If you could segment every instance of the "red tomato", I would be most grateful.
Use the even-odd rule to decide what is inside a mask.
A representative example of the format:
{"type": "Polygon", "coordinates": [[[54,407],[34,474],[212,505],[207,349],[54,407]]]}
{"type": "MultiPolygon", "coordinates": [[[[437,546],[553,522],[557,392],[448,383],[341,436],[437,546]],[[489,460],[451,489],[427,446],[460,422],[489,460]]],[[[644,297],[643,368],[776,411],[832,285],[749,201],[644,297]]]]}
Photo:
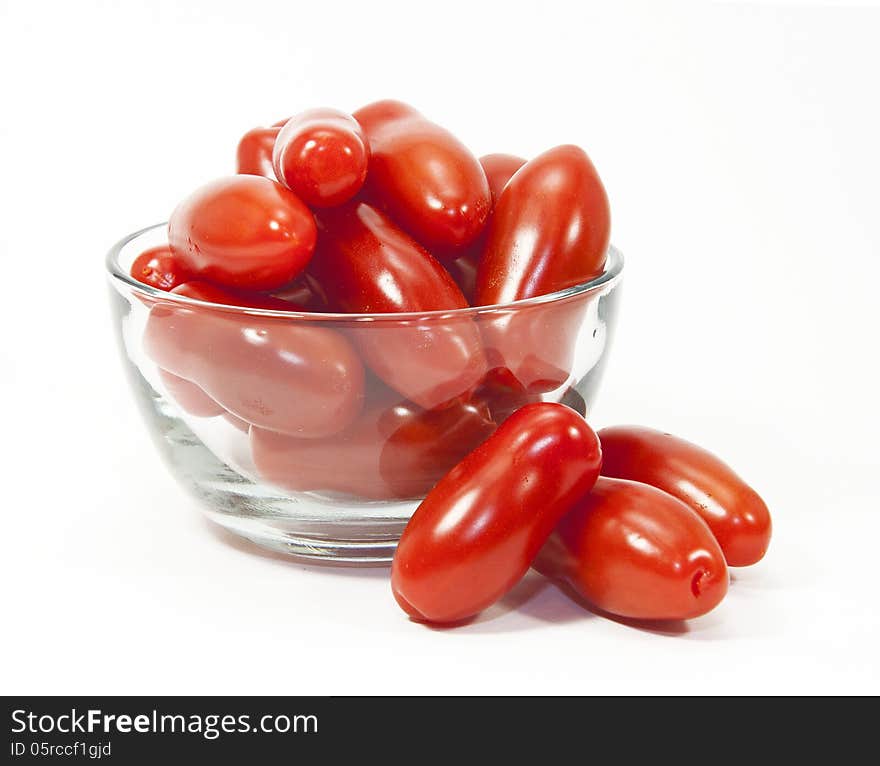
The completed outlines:
{"type": "Polygon", "coordinates": [[[227,411],[209,396],[197,385],[166,370],[160,369],[159,374],[168,394],[185,412],[198,417],[212,417],[223,414],[227,411]]]}
{"type": "MultiPolygon", "coordinates": [[[[246,315],[223,309],[158,302],[151,309],[144,336],[144,349],[158,366],[201,387],[205,393],[238,418],[262,427],[308,438],[317,438],[337,433],[350,424],[359,413],[362,405],[364,373],[359,357],[346,339],[338,332],[301,320],[246,315]]],[[[185,285],[176,288],[174,293],[204,300],[204,287],[185,285]]],[[[230,304],[234,299],[232,295],[223,301],[230,304]]]]}
{"type": "MultiPolygon", "coordinates": [[[[489,305],[534,297],[585,282],[601,273],[608,244],[610,218],[606,194],[589,158],[577,147],[561,145],[526,163],[508,182],[495,203],[487,240],[478,268],[475,305],[489,305]]],[[[532,306],[481,325],[490,366],[508,369],[528,391],[539,393],[552,391],[565,383],[570,372],[575,343],[586,304],[582,297],[532,306]]]]}
{"type": "Polygon", "coordinates": [[[705,523],[680,501],[650,486],[634,482],[600,478],[593,487],[562,520],[539,554],[534,565],[541,573],[565,583],[579,596],[605,612],[632,619],[688,619],[707,613],[722,600],[728,589],[728,574],[722,552],[705,523]]]}
{"type": "Polygon", "coordinates": [[[256,292],[223,288],[204,281],[191,280],[175,288],[172,292],[209,303],[247,308],[262,309],[268,310],[306,312],[307,308],[292,301],[275,296],[256,292]]]}
{"type": "Polygon", "coordinates": [[[130,273],[133,278],[142,283],[164,291],[171,291],[178,285],[188,280],[189,275],[172,253],[167,244],[148,249],[139,255],[133,262],[130,273]]]}
{"type": "Polygon", "coordinates": [[[541,402],[540,395],[528,392],[521,384],[508,370],[497,368],[491,370],[474,392],[472,400],[482,402],[488,406],[494,421],[499,425],[520,408],[528,404],[541,402]]]}
{"type": "Polygon", "coordinates": [[[455,260],[445,262],[444,265],[451,276],[456,283],[469,304],[473,304],[475,293],[477,267],[475,261],[468,257],[460,257],[455,260]]]}
{"type": "Polygon", "coordinates": [[[306,206],[290,191],[271,179],[250,175],[239,175],[218,180],[200,188],[178,206],[170,218],[168,230],[170,248],[185,268],[199,279],[205,279],[225,287],[255,290],[269,290],[287,284],[305,268],[313,253],[316,237],[315,220],[306,206]]]}
{"type": "Polygon", "coordinates": [[[771,518],[766,503],[732,469],[713,454],[696,445],[666,433],[643,427],[619,426],[604,429],[600,432],[605,458],[602,473],[608,476],[642,482],[654,486],[683,501],[706,522],[723,550],[728,566],[744,566],[754,564],[764,556],[769,545],[772,528],[771,518]]]}
{"type": "Polygon", "coordinates": [[[326,491],[346,493],[364,499],[385,500],[421,497],[454,465],[469,451],[489,436],[494,429],[487,410],[470,404],[459,404],[441,411],[426,411],[405,400],[389,389],[385,389],[345,431],[325,439],[301,439],[256,428],[251,428],[251,449],[256,468],[264,479],[284,488],[297,491],[326,491]]]}
{"type": "Polygon", "coordinates": [[[292,283],[273,292],[272,297],[288,303],[287,310],[300,310],[312,312],[322,312],[327,309],[322,296],[316,293],[310,286],[304,277],[300,277],[292,283]]]}
{"type": "Polygon", "coordinates": [[[480,325],[487,361],[492,370],[489,376],[500,375],[505,383],[510,377],[529,394],[540,394],[555,391],[568,382],[572,368],[577,338],[590,297],[580,295],[528,306],[521,306],[494,316],[486,315],[481,318],[480,325]]]}
{"type": "Polygon", "coordinates": [[[255,128],[247,132],[241,139],[237,148],[237,160],[236,173],[263,176],[274,180],[275,176],[272,159],[275,142],[280,130],[279,126],[267,127],[261,127],[255,128]]]}
{"type": "Polygon", "coordinates": [[[498,600],[521,578],[561,517],[595,484],[601,462],[601,450],[595,434],[580,416],[560,404],[531,404],[517,411],[485,442],[442,478],[415,512],[401,537],[392,566],[392,589],[399,603],[410,615],[426,621],[442,623],[455,622],[471,617],[498,600]]]}
{"type": "Polygon", "coordinates": [[[597,173],[586,154],[579,147],[564,145],[550,150],[528,162],[510,179],[496,202],[485,252],[481,258],[477,284],[477,300],[480,305],[498,304],[554,292],[587,281],[601,274],[609,241],[610,215],[607,196],[597,173]]]}
{"type": "MultiPolygon", "coordinates": [[[[361,201],[343,207],[323,210],[318,213],[320,232],[318,250],[306,274],[311,286],[325,296],[330,309],[337,312],[372,313],[418,312],[464,308],[469,304],[443,266],[379,211],[361,201]]],[[[471,317],[423,320],[383,320],[379,323],[352,323],[349,333],[356,341],[366,362],[383,381],[410,400],[427,409],[443,406],[468,393],[484,375],[486,368],[478,330],[471,317]]]]}
{"type": "Polygon", "coordinates": [[[337,110],[324,108],[309,110],[289,119],[281,130],[274,145],[273,162],[276,178],[309,205],[317,207],[336,206],[349,200],[359,191],[366,177],[370,150],[360,125],[351,116],[337,110]]]}
{"type": "Polygon", "coordinates": [[[479,161],[486,175],[493,202],[497,201],[503,189],[512,177],[527,161],[520,157],[513,155],[497,153],[483,156],[479,161]]]}
{"type": "Polygon", "coordinates": [[[353,114],[366,134],[371,150],[368,179],[370,199],[381,202],[396,221],[437,256],[445,255],[472,242],[483,229],[491,207],[491,198],[485,174],[476,158],[449,132],[428,120],[413,108],[396,101],[381,101],[368,105],[353,114]]]}
{"type": "MultiPolygon", "coordinates": [[[[476,289],[477,267],[481,255],[486,245],[488,224],[476,239],[454,260],[446,260],[444,264],[460,288],[471,305],[476,305],[476,289]]],[[[503,154],[489,154],[478,160],[486,174],[492,200],[496,200],[509,178],[527,161],[516,156],[503,154]]]]}
{"type": "Polygon", "coordinates": [[[441,478],[470,452],[485,441],[497,428],[485,404],[472,402],[464,403],[458,402],[452,406],[441,410],[421,410],[406,402],[399,403],[379,424],[388,432],[380,458],[380,473],[397,498],[423,497],[441,478]]]}

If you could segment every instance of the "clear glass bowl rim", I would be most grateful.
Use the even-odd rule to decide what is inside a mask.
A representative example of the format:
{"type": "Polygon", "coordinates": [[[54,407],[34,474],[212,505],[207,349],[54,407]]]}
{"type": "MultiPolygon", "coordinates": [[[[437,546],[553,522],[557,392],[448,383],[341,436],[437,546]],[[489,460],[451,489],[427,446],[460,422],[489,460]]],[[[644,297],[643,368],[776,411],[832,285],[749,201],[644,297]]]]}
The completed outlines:
{"type": "Polygon", "coordinates": [[[119,257],[124,247],[139,237],[168,225],[164,222],[146,227],[126,236],[113,245],[107,254],[105,264],[109,276],[139,294],[160,300],[165,303],[178,303],[185,306],[220,308],[231,313],[321,321],[359,321],[363,322],[472,317],[483,314],[505,313],[537,305],[557,302],[586,293],[616,282],[622,274],[624,263],[623,254],[611,244],[608,248],[603,273],[591,280],[556,292],[501,304],[416,312],[386,313],[331,313],[255,308],[208,302],[170,293],[139,282],[120,268],[119,257]]]}

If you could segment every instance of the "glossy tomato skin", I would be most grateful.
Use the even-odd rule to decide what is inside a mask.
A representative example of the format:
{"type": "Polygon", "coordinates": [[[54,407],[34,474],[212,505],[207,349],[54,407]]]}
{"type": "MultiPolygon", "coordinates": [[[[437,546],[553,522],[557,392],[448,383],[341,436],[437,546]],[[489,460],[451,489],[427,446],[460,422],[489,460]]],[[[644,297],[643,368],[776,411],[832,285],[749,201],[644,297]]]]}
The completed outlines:
{"type": "Polygon", "coordinates": [[[353,114],[364,131],[371,149],[367,184],[369,199],[386,207],[393,219],[437,257],[443,257],[473,242],[484,227],[491,208],[491,198],[485,173],[477,160],[462,143],[446,130],[430,121],[410,106],[396,101],[382,101],[367,105],[353,114]]]}
{"type": "MultiPolygon", "coordinates": [[[[307,438],[321,438],[341,431],[356,418],[362,408],[364,373],[362,363],[349,342],[339,332],[301,320],[250,315],[217,307],[190,306],[169,302],[157,302],[151,309],[144,335],[144,350],[158,366],[197,385],[211,398],[236,417],[261,427],[307,438]]],[[[206,286],[183,284],[172,293],[204,301],[208,294],[206,286]]],[[[216,287],[209,285],[214,301],[232,305],[235,295],[219,296],[216,287]]]]}
{"type": "Polygon", "coordinates": [[[187,413],[199,417],[212,417],[224,414],[226,410],[209,396],[197,385],[166,370],[160,368],[159,375],[170,397],[187,413]]]}
{"type": "Polygon", "coordinates": [[[312,312],[326,312],[326,305],[322,297],[313,290],[304,276],[302,276],[293,282],[272,292],[272,297],[285,302],[288,310],[300,310],[312,312]]]}
{"type": "Polygon", "coordinates": [[[387,500],[421,497],[459,460],[491,434],[495,427],[486,408],[460,403],[440,411],[425,411],[387,388],[369,399],[362,415],[344,431],[326,439],[300,439],[256,428],[251,428],[251,448],[255,466],[263,478],[279,486],[296,491],[329,491],[346,493],[362,499],[387,500]]]}
{"type": "Polygon", "coordinates": [[[313,254],[317,232],[312,214],[294,193],[270,179],[253,175],[237,175],[212,182],[200,188],[180,204],[171,215],[168,228],[169,245],[176,258],[198,279],[204,279],[224,287],[253,290],[269,290],[288,284],[305,268],[313,254]]]}
{"type": "Polygon", "coordinates": [[[247,132],[240,140],[237,148],[236,167],[236,173],[267,177],[274,180],[276,176],[273,168],[273,150],[280,128],[274,125],[273,127],[257,127],[247,132]]]}
{"type": "Polygon", "coordinates": [[[314,207],[336,206],[348,201],[360,190],[366,178],[370,152],[369,146],[361,128],[352,116],[334,109],[320,108],[303,112],[289,119],[281,129],[274,146],[273,163],[275,174],[279,181],[294,192],[307,204],[314,207]]]}
{"type": "Polygon", "coordinates": [[[449,623],[470,618],[502,597],[527,571],[537,553],[561,518],[595,483],[602,459],[598,439],[583,419],[561,404],[531,404],[515,412],[491,437],[450,471],[431,491],[413,515],[400,540],[392,566],[392,589],[399,603],[411,615],[428,622],[449,623]]]}
{"type": "Polygon", "coordinates": [[[481,157],[479,161],[486,175],[493,203],[498,200],[503,189],[516,172],[526,164],[527,160],[515,155],[500,153],[493,153],[481,157]]]}
{"type": "Polygon", "coordinates": [[[610,214],[607,196],[597,173],[587,155],[579,147],[564,145],[550,150],[529,161],[507,182],[494,207],[486,248],[481,258],[477,284],[477,298],[480,305],[503,303],[550,293],[587,281],[601,274],[610,237],[610,214]]]}
{"type": "Polygon", "coordinates": [[[166,244],[145,250],[134,261],[129,272],[133,278],[142,283],[164,291],[170,291],[180,284],[190,279],[190,275],[166,244]]]}
{"type": "MultiPolygon", "coordinates": [[[[456,275],[463,273],[465,277],[465,283],[469,289],[462,288],[472,305],[478,305],[476,301],[476,270],[487,243],[489,231],[491,227],[491,212],[486,225],[477,238],[463,250],[460,256],[447,265],[457,282],[461,283],[456,275]]],[[[525,164],[526,160],[515,155],[501,154],[489,154],[478,159],[486,175],[493,207],[497,201],[504,187],[517,170],[525,164]]]]}
{"type": "Polygon", "coordinates": [[[541,402],[541,395],[528,392],[522,385],[508,370],[501,368],[494,368],[489,372],[481,383],[475,390],[471,400],[484,403],[489,409],[495,422],[500,425],[511,415],[524,405],[541,402]]]}
{"type": "MultiPolygon", "coordinates": [[[[540,155],[522,166],[503,187],[494,207],[484,249],[479,259],[474,304],[489,305],[535,297],[588,281],[602,272],[611,227],[606,193],[587,155],[575,146],[561,146],[540,155]]],[[[510,371],[529,392],[546,393],[564,385],[570,373],[576,339],[586,305],[581,297],[535,305],[481,326],[490,366],[510,371]]]]}
{"type": "Polygon", "coordinates": [[[658,620],[690,619],[706,613],[718,605],[727,592],[729,578],[723,555],[708,526],[682,502],[649,485],[602,477],[561,521],[535,560],[534,567],[547,576],[565,583],[579,596],[604,612],[631,619],[658,620]]]}
{"type": "MultiPolygon", "coordinates": [[[[307,272],[310,286],[324,297],[331,311],[353,313],[394,313],[460,309],[468,306],[466,299],[444,267],[381,212],[364,202],[354,202],[342,207],[318,211],[320,233],[318,248],[307,272]]],[[[352,325],[348,332],[358,345],[367,364],[387,384],[423,408],[442,407],[466,395],[484,375],[486,366],[478,330],[471,317],[419,321],[384,319],[378,323],[352,325]]]]}
{"type": "Polygon", "coordinates": [[[190,280],[171,290],[176,294],[181,295],[208,303],[239,307],[281,311],[307,311],[305,307],[290,300],[263,293],[225,288],[207,282],[196,280],[190,280]]]}
{"type": "Polygon", "coordinates": [[[717,539],[729,566],[746,566],[758,562],[764,555],[769,545],[772,529],[770,513],[762,498],[724,462],[703,448],[667,433],[639,426],[618,426],[603,429],[599,433],[606,457],[602,475],[642,482],[658,488],[684,502],[704,520],[717,539]]]}
{"type": "Polygon", "coordinates": [[[477,267],[475,261],[468,257],[461,257],[454,260],[444,262],[445,267],[461,291],[469,305],[474,305],[476,282],[477,267]]]}

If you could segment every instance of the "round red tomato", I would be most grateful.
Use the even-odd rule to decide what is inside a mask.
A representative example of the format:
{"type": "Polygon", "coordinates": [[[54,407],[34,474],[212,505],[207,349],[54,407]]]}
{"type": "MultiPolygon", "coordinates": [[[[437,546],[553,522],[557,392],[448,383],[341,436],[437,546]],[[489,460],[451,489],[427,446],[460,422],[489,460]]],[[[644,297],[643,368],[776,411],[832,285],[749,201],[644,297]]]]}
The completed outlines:
{"type": "Polygon", "coordinates": [[[218,180],[203,186],[178,205],[170,218],[168,232],[170,248],[182,265],[198,279],[205,279],[225,287],[254,290],[270,290],[289,283],[305,268],[313,254],[316,238],[316,226],[312,214],[295,194],[271,179],[252,175],[239,175],[218,180]]]}
{"type": "Polygon", "coordinates": [[[455,622],[471,617],[498,600],[522,577],[560,519],[595,484],[601,462],[601,450],[595,434],[580,416],[558,403],[529,404],[516,412],[487,440],[441,479],[415,512],[402,535],[392,565],[392,589],[399,603],[412,617],[432,622],[455,622]]]}
{"type": "Polygon", "coordinates": [[[369,146],[360,126],[350,115],[333,109],[311,109],[289,119],[279,133],[274,145],[273,162],[276,178],[308,204],[317,207],[336,206],[349,200],[359,191],[366,177],[370,152],[369,146]]]}
{"type": "Polygon", "coordinates": [[[763,557],[769,545],[772,529],[770,513],[762,498],[724,462],[703,448],[667,433],[648,428],[632,426],[618,426],[604,429],[599,433],[605,455],[603,475],[642,482],[657,487],[684,502],[706,522],[718,541],[730,566],[747,566],[755,563],[763,557]]]}

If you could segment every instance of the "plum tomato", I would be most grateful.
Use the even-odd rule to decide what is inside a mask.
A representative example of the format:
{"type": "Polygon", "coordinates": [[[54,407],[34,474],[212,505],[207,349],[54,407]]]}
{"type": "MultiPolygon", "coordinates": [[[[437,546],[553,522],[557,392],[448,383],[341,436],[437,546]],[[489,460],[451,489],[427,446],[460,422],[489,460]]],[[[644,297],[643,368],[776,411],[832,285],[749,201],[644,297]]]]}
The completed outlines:
{"type": "MultiPolygon", "coordinates": [[[[318,211],[319,239],[317,251],[307,271],[308,282],[316,292],[324,296],[331,311],[354,313],[424,312],[465,308],[469,303],[444,267],[380,211],[365,203],[356,201],[345,206],[318,211]]],[[[422,320],[383,318],[380,324],[353,324],[347,331],[359,347],[365,361],[377,376],[405,397],[428,410],[444,406],[466,395],[483,377],[486,367],[477,326],[471,317],[451,318],[447,317],[422,320]]]]}
{"type": "Polygon", "coordinates": [[[558,522],[595,483],[602,462],[598,438],[583,419],[567,407],[552,403],[530,404],[514,413],[497,431],[438,482],[412,516],[403,533],[392,564],[392,590],[402,608],[418,620],[441,623],[457,622],[472,616],[494,603],[521,579],[558,522]]]}
{"type": "MultiPolygon", "coordinates": [[[[586,154],[575,146],[561,146],[540,155],[522,166],[504,186],[493,209],[485,246],[479,260],[474,304],[483,306],[537,297],[588,281],[602,272],[609,240],[610,220],[607,197],[595,169],[586,154]]],[[[538,304],[480,325],[490,366],[509,369],[530,392],[549,393],[565,383],[570,370],[577,334],[586,305],[578,296],[564,300],[538,304]]]]}
{"type": "Polygon", "coordinates": [[[273,164],[276,178],[311,207],[326,207],[340,205],[353,197],[360,189],[366,179],[370,150],[367,141],[359,124],[349,115],[337,110],[321,108],[306,111],[289,119],[279,133],[274,145],[273,164]]]}
{"type": "Polygon", "coordinates": [[[198,417],[212,417],[224,414],[226,410],[209,396],[197,385],[166,370],[159,368],[159,376],[169,396],[187,413],[198,417]]]}
{"type": "Polygon", "coordinates": [[[166,245],[151,248],[138,255],[132,264],[130,271],[131,276],[138,281],[163,291],[170,291],[180,284],[188,280],[190,276],[187,271],[166,245]]]}
{"type": "Polygon", "coordinates": [[[475,294],[477,267],[475,261],[468,257],[461,257],[454,260],[444,262],[445,267],[458,286],[468,303],[473,305],[475,294]]]}
{"type": "MultiPolygon", "coordinates": [[[[360,359],[347,339],[335,330],[300,321],[292,322],[282,317],[253,315],[227,308],[184,304],[164,299],[155,303],[149,314],[144,335],[144,348],[149,357],[160,367],[199,386],[209,397],[237,417],[260,427],[306,438],[319,438],[342,431],[358,416],[363,402],[364,371],[360,359]]],[[[204,300],[205,291],[183,284],[171,294],[204,300]]],[[[233,304],[234,295],[214,302],[233,304]]]]}
{"type": "Polygon", "coordinates": [[[708,526],[681,501],[649,485],[602,477],[562,519],[536,558],[534,565],[539,572],[566,585],[577,595],[602,611],[625,618],[651,620],[676,620],[697,617],[713,609],[724,597],[728,588],[728,574],[723,555],[708,526]]]}
{"type": "Polygon", "coordinates": [[[172,292],[179,295],[214,304],[265,310],[307,312],[306,307],[293,301],[293,296],[289,299],[263,293],[223,288],[207,282],[196,280],[191,280],[177,286],[172,292]]]}
{"type": "Polygon", "coordinates": [[[316,226],[312,214],[295,194],[271,179],[252,175],[238,175],[217,180],[202,187],[185,199],[172,213],[168,228],[169,245],[176,258],[196,279],[204,279],[225,287],[254,290],[270,290],[287,284],[303,271],[313,254],[316,238],[316,226]]]}
{"type": "Polygon", "coordinates": [[[262,176],[275,180],[275,174],[273,168],[273,150],[280,128],[275,126],[272,127],[260,127],[250,130],[240,139],[237,149],[237,156],[236,173],[262,176]]]}
{"type": "Polygon", "coordinates": [[[341,433],[324,439],[302,439],[254,427],[251,431],[251,448],[255,466],[261,477],[283,488],[296,491],[328,491],[348,494],[364,499],[385,500],[421,497],[459,460],[491,434],[495,427],[484,407],[460,403],[443,410],[427,411],[402,398],[391,389],[386,388],[368,401],[362,415],[341,433]]]}
{"type": "Polygon", "coordinates": [[[429,121],[412,107],[397,101],[380,101],[364,107],[353,114],[366,134],[371,151],[367,183],[369,200],[384,206],[394,220],[437,257],[457,256],[457,249],[470,244],[483,229],[491,208],[491,197],[486,176],[478,161],[463,144],[445,129],[429,121]]]}
{"type": "Polygon", "coordinates": [[[564,145],[550,150],[527,162],[505,185],[494,207],[486,248],[480,260],[477,283],[477,300],[480,305],[504,303],[554,292],[589,280],[602,273],[610,233],[610,216],[607,196],[597,173],[587,155],[579,147],[564,145]]]}
{"type": "MultiPolygon", "coordinates": [[[[462,288],[472,305],[476,305],[476,269],[487,242],[487,237],[491,224],[491,213],[487,224],[477,238],[461,252],[460,256],[446,265],[457,282],[466,286],[462,288]]],[[[526,160],[513,155],[501,154],[491,154],[481,157],[479,161],[486,175],[491,197],[494,205],[504,187],[517,170],[525,164],[526,160]]]]}
{"type": "Polygon", "coordinates": [[[479,160],[486,176],[493,202],[497,201],[503,189],[512,177],[527,161],[520,157],[514,155],[499,153],[483,155],[479,160]]]}
{"type": "Polygon", "coordinates": [[[764,556],[769,545],[772,529],[770,513],[762,498],[723,461],[703,448],[667,433],[648,428],[635,426],[617,426],[603,429],[599,433],[605,455],[602,473],[606,476],[642,482],[658,488],[684,502],[704,520],[718,541],[729,566],[739,567],[754,564],[764,556]]]}

